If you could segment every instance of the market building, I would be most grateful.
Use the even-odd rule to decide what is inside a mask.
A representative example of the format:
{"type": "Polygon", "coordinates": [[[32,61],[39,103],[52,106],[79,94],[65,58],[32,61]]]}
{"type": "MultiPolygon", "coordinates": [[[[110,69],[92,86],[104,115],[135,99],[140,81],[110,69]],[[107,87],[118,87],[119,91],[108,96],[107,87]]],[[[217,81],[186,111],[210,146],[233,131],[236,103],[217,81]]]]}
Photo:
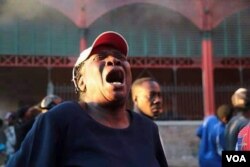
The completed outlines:
{"type": "Polygon", "coordinates": [[[20,105],[36,103],[42,99],[47,93],[55,93],[67,100],[76,99],[71,78],[71,71],[75,61],[81,50],[89,46],[96,35],[107,30],[114,30],[124,35],[128,41],[130,49],[129,54],[129,60],[131,64],[134,79],[143,76],[155,77],[162,85],[164,93],[164,103],[166,110],[161,119],[186,120],[201,120],[203,116],[213,114],[216,107],[223,103],[230,103],[230,97],[234,90],[241,86],[249,88],[250,78],[250,1],[222,0],[119,0],[101,0],[97,1],[81,0],[64,1],[58,0],[43,0],[9,3],[15,1],[0,0],[0,111],[2,116],[4,112],[15,110],[20,105]]]}

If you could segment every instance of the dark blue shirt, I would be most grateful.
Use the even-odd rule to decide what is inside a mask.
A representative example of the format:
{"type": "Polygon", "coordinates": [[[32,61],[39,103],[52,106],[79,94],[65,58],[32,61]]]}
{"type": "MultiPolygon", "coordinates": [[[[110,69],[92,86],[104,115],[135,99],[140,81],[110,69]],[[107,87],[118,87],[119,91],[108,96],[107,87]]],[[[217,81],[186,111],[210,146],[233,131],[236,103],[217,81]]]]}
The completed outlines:
{"type": "Polygon", "coordinates": [[[65,102],[55,107],[46,113],[39,116],[31,130],[26,137],[20,148],[7,163],[7,167],[58,167],[62,166],[101,167],[168,167],[167,162],[160,141],[157,125],[150,120],[141,116],[136,113],[129,111],[131,118],[129,127],[124,129],[116,129],[107,127],[97,122],[93,119],[82,109],[78,103],[74,102],[65,102]]]}

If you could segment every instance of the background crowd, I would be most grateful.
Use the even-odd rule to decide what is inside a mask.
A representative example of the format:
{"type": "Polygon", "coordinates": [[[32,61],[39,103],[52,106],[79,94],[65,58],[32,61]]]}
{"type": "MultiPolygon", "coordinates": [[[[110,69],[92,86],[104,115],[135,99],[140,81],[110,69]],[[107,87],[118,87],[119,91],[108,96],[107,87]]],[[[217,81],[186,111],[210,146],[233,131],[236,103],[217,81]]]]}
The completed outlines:
{"type": "Polygon", "coordinates": [[[1,160],[0,164],[5,164],[9,157],[18,150],[23,140],[28,132],[32,127],[33,124],[36,119],[40,114],[44,113],[56,105],[62,102],[62,98],[56,95],[51,94],[46,96],[41,100],[41,101],[36,104],[32,105],[28,105],[22,106],[15,111],[13,112],[8,112],[3,119],[0,120],[1,131],[0,132],[0,152],[1,160]]]}
{"type": "Polygon", "coordinates": [[[216,114],[205,117],[203,123],[197,130],[196,135],[200,138],[199,153],[199,163],[200,167],[218,167],[222,166],[222,151],[250,151],[250,124],[249,126],[250,118],[250,95],[249,91],[245,88],[238,88],[232,95],[231,100],[231,104],[224,104],[218,107],[216,114]]]}

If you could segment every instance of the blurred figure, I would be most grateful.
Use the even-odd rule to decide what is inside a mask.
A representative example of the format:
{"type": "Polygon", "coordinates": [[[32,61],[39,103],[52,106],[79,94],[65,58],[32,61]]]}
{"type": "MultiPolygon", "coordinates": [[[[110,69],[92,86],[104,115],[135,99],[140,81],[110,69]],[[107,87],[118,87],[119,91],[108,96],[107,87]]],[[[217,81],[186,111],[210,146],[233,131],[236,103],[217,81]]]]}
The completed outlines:
{"type": "Polygon", "coordinates": [[[238,134],[243,127],[249,122],[250,114],[250,100],[249,91],[245,88],[238,88],[234,93],[231,98],[235,114],[232,118],[228,123],[225,129],[225,150],[230,151],[231,151],[235,150],[237,141],[237,138],[238,134]]]}
{"type": "Polygon", "coordinates": [[[152,78],[147,77],[143,78],[140,78],[134,81],[132,85],[132,96],[134,111],[151,119],[156,119],[163,111],[163,102],[161,90],[159,83],[155,80],[152,78]]]}
{"type": "Polygon", "coordinates": [[[50,94],[52,95],[46,95],[48,96],[44,97],[40,103],[40,105],[39,105],[42,111],[42,113],[46,112],[53,107],[62,102],[62,98],[56,95],[50,94]]]}
{"type": "Polygon", "coordinates": [[[4,130],[5,126],[4,125],[4,121],[1,117],[0,120],[0,153],[4,151],[5,151],[6,135],[5,137],[4,130]]]}
{"type": "Polygon", "coordinates": [[[15,151],[16,138],[15,130],[14,126],[17,119],[16,120],[16,116],[15,112],[8,112],[5,116],[6,129],[5,127],[4,132],[4,133],[6,137],[6,151],[7,161],[15,151]]]}
{"type": "Polygon", "coordinates": [[[246,126],[241,129],[238,135],[238,137],[236,147],[236,151],[250,151],[250,124],[249,122],[246,126]]]}
{"type": "Polygon", "coordinates": [[[209,143],[207,144],[211,144],[211,148],[205,157],[206,158],[207,158],[206,166],[209,167],[221,167],[222,165],[222,151],[225,150],[225,134],[224,136],[225,131],[225,127],[231,118],[233,114],[233,110],[231,106],[229,105],[224,104],[220,106],[219,106],[216,113],[219,120],[220,121],[216,124],[214,126],[211,131],[211,135],[209,137],[209,143]]]}
{"type": "MultiPolygon", "coordinates": [[[[18,114],[19,121],[16,125],[15,123],[15,129],[16,139],[15,150],[18,150],[20,147],[22,142],[26,135],[30,130],[32,128],[33,124],[38,116],[41,114],[46,112],[58,104],[62,102],[62,98],[56,95],[51,94],[44,97],[39,104],[30,107],[25,111],[23,111],[23,113],[18,114]]],[[[17,113],[19,113],[18,111],[17,113]]]]}
{"type": "Polygon", "coordinates": [[[37,115],[41,113],[41,109],[36,105],[32,106],[30,106],[24,110],[22,111],[18,110],[17,113],[18,117],[18,121],[16,122],[14,126],[15,128],[15,136],[16,136],[15,151],[18,150],[23,140],[30,129],[31,129],[37,115]]]}
{"type": "Polygon", "coordinates": [[[6,142],[6,137],[4,133],[4,127],[5,129],[4,122],[4,121],[1,117],[0,120],[0,166],[4,164],[6,159],[6,154],[5,152],[6,148],[6,144],[5,146],[6,142]]]}
{"type": "MultiPolygon", "coordinates": [[[[205,117],[202,125],[199,126],[196,131],[196,135],[200,138],[199,149],[198,153],[199,165],[200,167],[204,167],[208,166],[206,165],[209,158],[210,159],[211,158],[209,154],[210,150],[211,152],[211,147],[210,136],[213,129],[216,123],[217,124],[219,121],[216,115],[211,115],[206,117],[205,117]]],[[[211,167],[210,165],[209,167],[211,167]]]]}

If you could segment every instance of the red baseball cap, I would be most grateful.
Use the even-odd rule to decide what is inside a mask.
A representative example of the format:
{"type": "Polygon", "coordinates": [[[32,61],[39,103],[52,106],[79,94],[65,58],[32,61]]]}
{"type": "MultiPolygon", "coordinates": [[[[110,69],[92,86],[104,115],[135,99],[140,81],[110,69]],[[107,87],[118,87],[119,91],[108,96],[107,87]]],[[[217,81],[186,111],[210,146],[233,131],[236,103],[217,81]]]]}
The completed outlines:
{"type": "Polygon", "coordinates": [[[127,56],[128,50],[128,46],[127,42],[124,37],[120,34],[116,32],[112,31],[108,31],[101,33],[94,41],[92,45],[88,48],[82,51],[75,64],[74,67],[78,66],[81,62],[85,61],[91,54],[92,50],[96,47],[102,45],[109,45],[113,46],[126,56],[127,56]]]}

